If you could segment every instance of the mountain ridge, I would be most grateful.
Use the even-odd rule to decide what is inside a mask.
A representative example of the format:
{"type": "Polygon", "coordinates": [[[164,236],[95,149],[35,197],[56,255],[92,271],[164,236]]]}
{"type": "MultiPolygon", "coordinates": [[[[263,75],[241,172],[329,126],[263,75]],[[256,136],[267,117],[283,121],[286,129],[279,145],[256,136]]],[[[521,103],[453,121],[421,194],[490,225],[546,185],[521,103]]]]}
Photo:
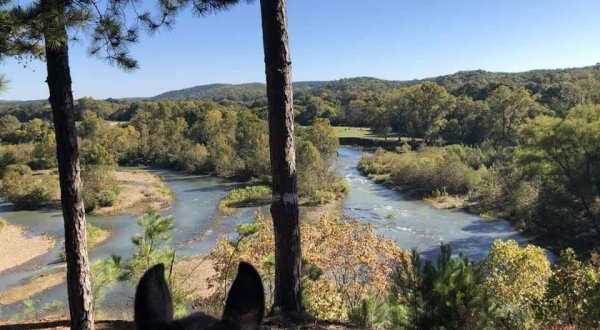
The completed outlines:
{"type": "MultiPolygon", "coordinates": [[[[319,81],[320,80],[299,81],[293,83],[295,93],[300,93],[318,89],[327,89],[338,91],[357,89],[379,91],[385,89],[402,87],[428,81],[433,81],[451,90],[458,85],[469,82],[475,85],[483,85],[490,82],[505,83],[515,83],[524,84],[530,80],[540,81],[545,80],[561,82],[564,75],[575,75],[575,79],[584,79],[587,74],[594,73],[600,75],[600,63],[595,65],[571,68],[543,69],[536,69],[520,72],[503,72],[480,70],[463,70],[450,74],[411,80],[390,80],[373,77],[361,76],[319,81]]],[[[193,86],[181,89],[169,90],[154,96],[144,97],[109,98],[106,100],[139,101],[202,99],[241,101],[252,101],[266,97],[266,84],[259,82],[249,82],[236,84],[228,83],[215,83],[193,86]]],[[[29,103],[45,102],[47,100],[0,100],[0,105],[22,104],[29,103]]]]}

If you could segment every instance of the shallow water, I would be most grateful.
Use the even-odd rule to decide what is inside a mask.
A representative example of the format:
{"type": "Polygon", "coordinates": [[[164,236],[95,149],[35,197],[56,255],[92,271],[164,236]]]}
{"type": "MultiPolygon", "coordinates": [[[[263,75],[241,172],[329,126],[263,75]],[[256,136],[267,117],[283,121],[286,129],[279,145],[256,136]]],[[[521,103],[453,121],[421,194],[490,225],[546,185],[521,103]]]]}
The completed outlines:
{"type": "MultiPolygon", "coordinates": [[[[450,243],[456,252],[460,251],[475,259],[485,256],[493,240],[497,238],[525,241],[506,221],[490,221],[456,210],[437,210],[419,200],[410,200],[382,185],[376,184],[361,175],[355,167],[365,150],[360,148],[341,147],[336,165],[339,172],[350,185],[351,190],[343,205],[345,216],[372,224],[378,233],[396,240],[401,247],[407,249],[416,248],[426,258],[433,258],[438,254],[440,242],[450,243]]],[[[232,234],[237,223],[251,221],[256,208],[245,208],[233,216],[225,217],[218,214],[217,205],[227,192],[241,184],[209,176],[195,176],[164,170],[148,170],[153,173],[162,176],[174,195],[175,205],[164,213],[175,216],[175,227],[171,244],[176,248],[178,256],[207,253],[214,244],[219,234],[232,234]]],[[[128,259],[132,251],[131,237],[139,231],[136,216],[97,217],[88,215],[87,220],[97,226],[110,230],[112,234],[108,240],[90,252],[92,260],[116,254],[128,259]]],[[[16,211],[7,203],[0,205],[0,216],[10,222],[30,227],[32,234],[49,233],[56,237],[63,237],[62,217],[60,211],[16,211]]],[[[63,245],[60,241],[51,252],[23,265],[0,274],[0,291],[17,285],[29,278],[64,266],[58,262],[63,245]]],[[[132,309],[133,287],[119,283],[107,295],[105,302],[113,310],[121,310],[130,315],[132,309]]],[[[36,307],[55,300],[66,302],[66,284],[48,290],[35,297],[36,307]]],[[[6,319],[15,313],[22,312],[23,308],[21,302],[10,306],[0,306],[0,319],[6,319]]]]}
{"type": "Polygon", "coordinates": [[[486,220],[459,210],[442,210],[431,207],[420,200],[409,199],[383,185],[376,184],[360,174],[356,167],[357,162],[365,151],[360,148],[341,147],[338,151],[339,157],[337,167],[339,172],[349,184],[351,188],[348,198],[344,201],[344,214],[348,217],[372,224],[378,233],[387,237],[395,239],[401,248],[406,249],[416,248],[425,258],[432,258],[438,255],[440,243],[449,243],[455,252],[462,252],[473,259],[480,259],[486,255],[493,241],[498,238],[503,239],[514,239],[522,243],[526,242],[511,226],[506,220],[486,220]]]}
{"type": "MultiPolygon", "coordinates": [[[[232,189],[240,186],[241,184],[210,176],[194,176],[170,171],[149,169],[149,171],[162,177],[174,195],[174,205],[162,214],[174,215],[175,219],[175,228],[173,232],[171,244],[176,248],[178,257],[194,254],[202,254],[208,252],[215,242],[220,233],[232,233],[236,223],[251,221],[253,218],[254,208],[243,209],[235,215],[228,217],[220,216],[217,209],[218,202],[232,189]]],[[[48,233],[59,239],[57,246],[50,252],[25,264],[4,272],[0,273],[0,292],[25,282],[28,278],[64,267],[64,263],[59,262],[59,255],[63,248],[63,221],[61,211],[15,211],[10,204],[0,204],[0,217],[11,223],[23,225],[31,230],[34,235],[48,233]]],[[[90,259],[105,258],[111,255],[118,255],[126,259],[131,256],[132,248],[131,237],[140,231],[137,221],[138,216],[125,216],[97,217],[88,215],[87,220],[94,225],[110,230],[112,234],[107,241],[90,251],[90,259]]],[[[57,300],[66,302],[66,283],[48,290],[35,297],[36,307],[57,300]]],[[[126,285],[118,285],[107,294],[107,302],[132,300],[123,297],[133,298],[133,289],[126,285]]],[[[23,311],[22,304],[18,303],[8,306],[0,306],[0,319],[5,319],[14,313],[23,311]]]]}

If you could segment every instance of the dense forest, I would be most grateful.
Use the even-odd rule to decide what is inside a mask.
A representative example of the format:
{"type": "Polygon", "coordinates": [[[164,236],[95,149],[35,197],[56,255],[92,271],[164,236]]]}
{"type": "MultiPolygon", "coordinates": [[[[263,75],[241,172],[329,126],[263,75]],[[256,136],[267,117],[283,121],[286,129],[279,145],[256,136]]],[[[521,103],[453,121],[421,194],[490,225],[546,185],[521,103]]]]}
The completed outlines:
{"type": "MultiPolygon", "coordinates": [[[[218,176],[256,183],[268,183],[270,178],[267,122],[251,111],[236,105],[221,105],[211,101],[154,101],[111,107],[110,102],[80,99],[77,107],[81,113],[78,125],[84,180],[88,182],[84,195],[87,210],[92,210],[97,204],[110,204],[116,197],[118,190],[111,175],[116,165],[149,165],[180,170],[192,173],[211,173],[218,176]],[[129,112],[136,108],[126,122],[110,122],[99,116],[109,116],[121,110],[129,112]]],[[[35,118],[21,122],[15,115],[3,115],[0,119],[2,145],[0,149],[0,172],[3,176],[1,194],[22,208],[38,208],[50,200],[53,185],[46,183],[52,176],[44,175],[34,175],[31,170],[55,169],[54,138],[51,122],[45,119],[35,118]]],[[[326,203],[344,196],[346,189],[345,184],[330,166],[338,146],[338,141],[327,119],[318,119],[311,125],[298,128],[298,172],[300,176],[300,195],[306,203],[326,203]]]]}

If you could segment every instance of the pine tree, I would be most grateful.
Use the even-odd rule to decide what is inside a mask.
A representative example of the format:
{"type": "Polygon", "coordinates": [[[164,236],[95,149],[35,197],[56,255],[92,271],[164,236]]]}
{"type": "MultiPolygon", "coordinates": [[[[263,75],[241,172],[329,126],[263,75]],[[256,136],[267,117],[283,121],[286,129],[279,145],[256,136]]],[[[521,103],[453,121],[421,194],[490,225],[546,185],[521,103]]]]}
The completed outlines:
{"type": "Polygon", "coordinates": [[[303,314],[303,310],[300,279],[301,261],[300,233],[294,137],[293,97],[292,86],[290,53],[288,45],[287,20],[287,0],[261,0],[262,23],[269,119],[269,139],[273,196],[271,206],[271,212],[275,231],[275,287],[274,308],[290,316],[303,314]]]}
{"type": "Polygon", "coordinates": [[[142,5],[136,1],[104,0],[42,0],[33,2],[26,8],[21,7],[17,1],[0,0],[0,56],[40,56],[39,48],[44,49],[43,57],[47,65],[47,79],[56,137],[60,188],[65,231],[65,244],[67,264],[67,285],[72,329],[94,329],[93,300],[90,284],[90,267],[86,247],[85,209],[83,204],[81,174],[75,124],[73,99],[69,60],[69,31],[87,30],[92,32],[89,53],[127,70],[137,68],[138,62],[129,56],[128,47],[138,41],[139,29],[144,28],[153,31],[163,26],[170,27],[176,14],[187,4],[191,2],[196,12],[203,14],[226,8],[239,1],[235,0],[189,0],[157,1],[158,11],[154,13],[137,8],[142,5]],[[131,26],[127,24],[132,15],[136,18],[131,26]],[[7,9],[8,4],[14,6],[7,9]]]}

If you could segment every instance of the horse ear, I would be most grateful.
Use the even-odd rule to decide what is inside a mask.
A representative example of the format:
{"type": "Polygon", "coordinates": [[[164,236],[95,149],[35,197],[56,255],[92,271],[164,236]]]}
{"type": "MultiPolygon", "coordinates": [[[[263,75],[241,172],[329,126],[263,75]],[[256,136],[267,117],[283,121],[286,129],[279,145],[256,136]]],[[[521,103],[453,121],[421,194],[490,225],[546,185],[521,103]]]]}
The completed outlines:
{"type": "Polygon", "coordinates": [[[265,302],[263,284],[260,276],[253,266],[245,262],[241,262],[238,269],[238,273],[233,283],[228,295],[223,315],[223,320],[229,320],[239,325],[240,329],[245,330],[251,330],[258,329],[261,325],[264,314],[264,306],[265,302]]]}
{"type": "Polygon", "coordinates": [[[166,281],[164,275],[164,264],[157,264],[145,272],[140,281],[136,290],[134,308],[134,316],[135,324],[137,329],[146,329],[158,324],[165,323],[173,320],[173,307],[171,295],[166,281]]]}

